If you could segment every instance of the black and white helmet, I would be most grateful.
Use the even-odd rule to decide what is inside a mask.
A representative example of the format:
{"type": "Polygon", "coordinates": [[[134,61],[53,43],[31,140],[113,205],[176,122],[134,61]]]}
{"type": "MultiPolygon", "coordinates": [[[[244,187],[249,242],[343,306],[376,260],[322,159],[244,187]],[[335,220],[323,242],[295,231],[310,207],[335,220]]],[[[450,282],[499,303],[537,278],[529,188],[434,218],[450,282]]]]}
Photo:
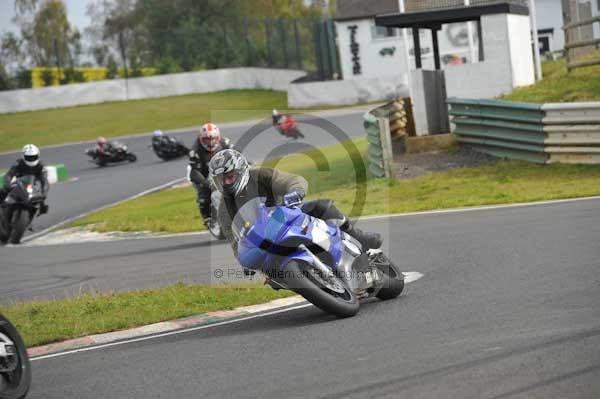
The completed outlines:
{"type": "Polygon", "coordinates": [[[219,152],[213,156],[209,163],[210,178],[215,186],[223,195],[230,196],[236,196],[242,192],[247,186],[249,178],[249,165],[245,157],[238,151],[231,149],[227,149],[219,152]]]}
{"type": "Polygon", "coordinates": [[[23,147],[22,151],[23,155],[23,159],[26,165],[30,167],[34,167],[38,165],[39,164],[39,160],[40,152],[37,146],[36,146],[32,144],[28,144],[23,147]]]}

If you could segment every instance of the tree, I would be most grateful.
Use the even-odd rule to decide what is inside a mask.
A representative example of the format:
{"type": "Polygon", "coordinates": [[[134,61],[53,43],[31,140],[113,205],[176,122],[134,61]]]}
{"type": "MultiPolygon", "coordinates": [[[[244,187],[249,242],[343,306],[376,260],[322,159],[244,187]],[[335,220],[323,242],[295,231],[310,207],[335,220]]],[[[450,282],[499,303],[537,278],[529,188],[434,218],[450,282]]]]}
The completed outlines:
{"type": "Polygon", "coordinates": [[[139,17],[135,7],[136,0],[98,0],[88,6],[87,14],[93,20],[92,25],[85,29],[85,34],[92,43],[91,52],[99,66],[110,55],[118,55],[123,65],[127,70],[131,57],[136,57],[135,63],[143,57],[144,52],[143,37],[143,32],[140,28],[139,17]]]}
{"type": "Polygon", "coordinates": [[[8,32],[0,36],[0,64],[3,64],[7,71],[12,71],[24,68],[26,57],[22,49],[23,47],[23,39],[19,38],[12,32],[8,32]]]}
{"type": "Polygon", "coordinates": [[[111,53],[108,55],[107,64],[107,79],[114,79],[118,77],[118,68],[115,60],[111,53]]]}
{"type": "Polygon", "coordinates": [[[62,0],[15,0],[16,15],[14,20],[20,27],[22,39],[26,45],[27,54],[33,63],[39,66],[69,65],[73,67],[81,51],[81,36],[78,31],[72,29],[67,19],[66,9],[62,0]]]}
{"type": "Polygon", "coordinates": [[[38,65],[56,65],[58,66],[66,64],[67,60],[71,60],[68,46],[71,33],[70,27],[67,19],[65,6],[61,0],[49,0],[44,3],[36,14],[33,23],[33,34],[32,38],[35,44],[36,51],[34,57],[38,65]]]}
{"type": "Polygon", "coordinates": [[[15,0],[15,9],[17,12],[17,14],[25,14],[30,13],[35,11],[37,7],[39,1],[37,0],[15,0]]]}

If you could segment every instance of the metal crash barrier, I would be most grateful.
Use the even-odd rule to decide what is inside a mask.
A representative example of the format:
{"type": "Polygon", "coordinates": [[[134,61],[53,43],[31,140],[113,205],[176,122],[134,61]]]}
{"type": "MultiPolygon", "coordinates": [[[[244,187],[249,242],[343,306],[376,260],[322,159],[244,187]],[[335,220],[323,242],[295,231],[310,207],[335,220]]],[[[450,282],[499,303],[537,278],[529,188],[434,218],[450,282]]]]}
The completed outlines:
{"type": "Polygon", "coordinates": [[[515,159],[538,163],[582,163],[595,164],[600,163],[600,102],[582,103],[533,104],[494,100],[477,100],[452,98],[448,100],[453,132],[461,145],[470,147],[478,151],[502,158],[515,159]]]}

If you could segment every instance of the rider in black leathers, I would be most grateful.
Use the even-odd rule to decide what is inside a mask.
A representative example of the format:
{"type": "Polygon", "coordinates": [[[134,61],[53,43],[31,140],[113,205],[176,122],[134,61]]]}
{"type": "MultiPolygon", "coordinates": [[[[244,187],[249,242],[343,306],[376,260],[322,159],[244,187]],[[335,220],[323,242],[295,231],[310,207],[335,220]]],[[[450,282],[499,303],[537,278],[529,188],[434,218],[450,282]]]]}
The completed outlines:
{"type": "Polygon", "coordinates": [[[212,157],[218,152],[225,149],[230,149],[235,148],[228,138],[222,138],[218,127],[210,122],[201,127],[201,132],[193,145],[189,155],[188,178],[192,183],[197,193],[197,202],[200,213],[206,225],[208,225],[211,217],[211,191],[208,179],[209,171],[208,164],[212,157]]]}
{"type": "MultiPolygon", "coordinates": [[[[3,183],[3,187],[0,191],[0,205],[4,206],[4,200],[11,190],[11,181],[13,177],[18,178],[28,175],[34,175],[41,183],[42,196],[45,199],[49,190],[49,184],[46,171],[44,166],[39,160],[39,149],[33,145],[29,144],[23,147],[23,158],[17,160],[4,176],[3,183]]],[[[47,213],[48,207],[43,201],[40,207],[40,214],[47,213]]]]}
{"type": "Polygon", "coordinates": [[[152,140],[152,147],[156,154],[161,155],[166,152],[168,156],[170,153],[175,153],[175,157],[178,154],[180,143],[174,138],[164,134],[161,130],[157,130],[153,133],[152,140]]]}

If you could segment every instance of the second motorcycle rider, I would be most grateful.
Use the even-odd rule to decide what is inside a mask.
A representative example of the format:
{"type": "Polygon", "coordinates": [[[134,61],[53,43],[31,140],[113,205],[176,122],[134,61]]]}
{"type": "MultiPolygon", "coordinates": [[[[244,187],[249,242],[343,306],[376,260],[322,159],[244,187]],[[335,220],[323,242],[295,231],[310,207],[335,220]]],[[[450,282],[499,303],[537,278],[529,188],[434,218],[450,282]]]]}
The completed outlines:
{"type": "Polygon", "coordinates": [[[211,191],[208,178],[209,174],[208,164],[214,155],[222,150],[235,148],[229,138],[222,138],[218,126],[208,122],[201,127],[201,131],[193,145],[189,155],[188,178],[191,182],[196,190],[197,196],[197,204],[205,225],[209,226],[211,215],[211,191]]]}

